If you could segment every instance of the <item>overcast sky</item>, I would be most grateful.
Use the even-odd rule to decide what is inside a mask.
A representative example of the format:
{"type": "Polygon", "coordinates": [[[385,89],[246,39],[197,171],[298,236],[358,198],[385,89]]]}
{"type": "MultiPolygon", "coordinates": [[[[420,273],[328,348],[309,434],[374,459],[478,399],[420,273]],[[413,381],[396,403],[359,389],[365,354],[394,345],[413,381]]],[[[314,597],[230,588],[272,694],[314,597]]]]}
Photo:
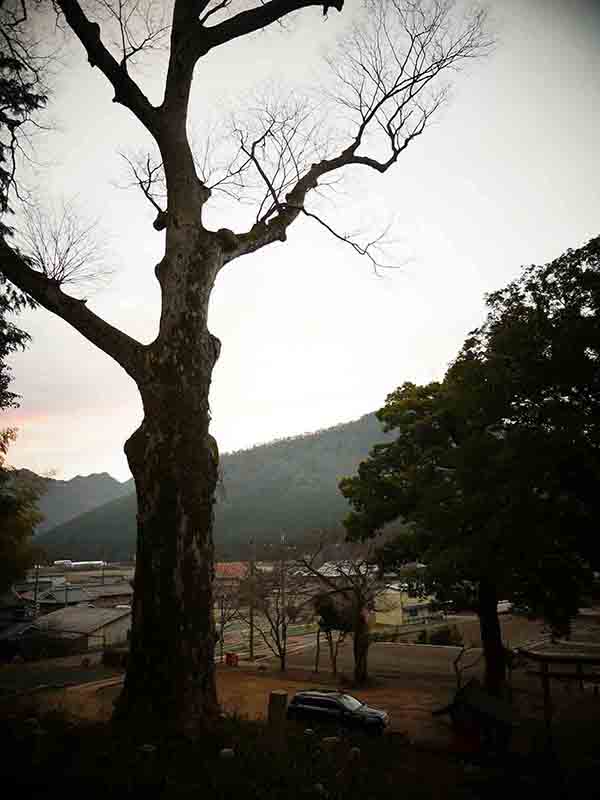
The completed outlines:
{"type": "MultiPolygon", "coordinates": [[[[484,320],[484,294],[516,277],[522,264],[544,263],[600,233],[600,4],[595,0],[491,0],[491,28],[497,39],[495,53],[457,76],[452,100],[386,176],[361,174],[347,183],[338,208],[325,209],[329,219],[343,229],[344,215],[375,233],[393,221],[394,257],[403,267],[376,277],[369,262],[307,220],[300,220],[286,241],[234,262],[219,275],[213,296],[210,327],[224,344],[212,385],[212,430],[223,452],[348,421],[382,406],[388,393],[405,380],[422,382],[441,377],[468,332],[484,320]]],[[[109,286],[88,296],[91,308],[146,343],[156,336],[160,297],[152,268],[160,260],[163,238],[150,227],[155,214],[139,192],[115,188],[127,179],[117,152],[144,147],[146,136],[126,109],[111,103],[112,94],[102,75],[89,67],[78,45],[65,49],[51,108],[54,131],[38,142],[36,180],[48,199],[76,197],[84,213],[100,217],[115,272],[109,286]]],[[[14,390],[22,395],[21,408],[3,415],[2,425],[17,425],[20,437],[9,453],[13,464],[64,478],[105,470],[121,480],[130,477],[122,445],[141,420],[141,406],[135,386],[120,368],[59,319],[41,309],[21,316],[21,323],[34,337],[28,351],[13,358],[14,390]]],[[[316,75],[320,55],[343,29],[351,15],[331,11],[326,21],[312,8],[301,14],[291,30],[228,45],[197,69],[193,111],[198,131],[209,114],[276,76],[295,85],[316,75]]],[[[159,83],[148,68],[142,80],[153,101],[159,101],[159,83]]]]}

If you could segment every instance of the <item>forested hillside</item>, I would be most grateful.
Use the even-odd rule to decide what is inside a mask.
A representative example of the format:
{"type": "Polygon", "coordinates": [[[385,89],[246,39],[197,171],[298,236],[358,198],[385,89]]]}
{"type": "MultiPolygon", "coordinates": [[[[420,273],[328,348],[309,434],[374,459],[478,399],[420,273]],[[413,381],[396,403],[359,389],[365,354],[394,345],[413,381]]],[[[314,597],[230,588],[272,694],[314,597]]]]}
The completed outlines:
{"type": "MultiPolygon", "coordinates": [[[[312,530],[337,526],[349,508],[337,489],[339,478],[352,473],[374,444],[387,438],[373,414],[354,421],[314,433],[287,439],[224,455],[221,460],[223,479],[217,495],[215,541],[218,557],[222,559],[243,557],[250,539],[260,542],[278,541],[283,532],[290,542],[312,530]]],[[[39,540],[51,558],[106,558],[110,560],[130,559],[135,551],[135,497],[130,493],[40,535],[39,540]]]]}
{"type": "Polygon", "coordinates": [[[16,471],[20,477],[42,483],[44,491],[40,498],[39,509],[45,518],[37,528],[38,534],[49,530],[90,510],[98,507],[126,494],[130,494],[133,488],[132,481],[121,483],[107,473],[99,473],[86,476],[77,476],[69,480],[62,480],[51,478],[43,478],[25,469],[16,471]]]}

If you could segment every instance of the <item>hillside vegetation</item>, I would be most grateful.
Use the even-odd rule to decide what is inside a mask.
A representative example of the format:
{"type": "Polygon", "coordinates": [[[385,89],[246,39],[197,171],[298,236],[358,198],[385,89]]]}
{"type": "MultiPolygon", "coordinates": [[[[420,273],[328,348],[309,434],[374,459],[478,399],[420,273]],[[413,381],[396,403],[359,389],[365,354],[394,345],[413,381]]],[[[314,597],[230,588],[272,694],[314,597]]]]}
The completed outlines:
{"type": "Polygon", "coordinates": [[[27,479],[33,479],[36,483],[41,481],[44,487],[38,506],[45,519],[37,526],[37,533],[43,533],[88,511],[129,493],[134,489],[132,479],[122,484],[106,472],[93,474],[86,476],[77,476],[70,480],[63,480],[41,477],[26,469],[17,470],[17,476],[27,479]]]}
{"type": "MultiPolygon", "coordinates": [[[[309,530],[336,527],[350,509],[336,487],[340,478],[353,472],[375,443],[387,439],[374,415],[369,413],[358,420],[314,433],[277,441],[245,450],[223,455],[221,461],[223,478],[217,494],[215,540],[218,558],[233,559],[246,556],[249,539],[265,543],[278,541],[283,532],[289,541],[300,539],[309,530]]],[[[78,559],[105,558],[112,560],[131,559],[135,550],[136,522],[136,501],[133,493],[107,503],[39,536],[39,543],[45,547],[49,557],[78,559]]]]}

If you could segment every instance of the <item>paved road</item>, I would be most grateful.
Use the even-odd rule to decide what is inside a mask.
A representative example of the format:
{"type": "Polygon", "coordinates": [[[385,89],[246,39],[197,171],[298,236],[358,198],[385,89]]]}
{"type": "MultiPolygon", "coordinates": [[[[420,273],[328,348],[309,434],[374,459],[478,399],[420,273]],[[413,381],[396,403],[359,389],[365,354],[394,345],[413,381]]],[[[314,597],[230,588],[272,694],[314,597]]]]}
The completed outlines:
{"type": "MultiPolygon", "coordinates": [[[[450,683],[456,682],[453,662],[461,649],[457,647],[445,647],[396,643],[373,643],[369,651],[369,674],[383,677],[417,679],[435,679],[450,683]]],[[[294,653],[289,658],[289,668],[313,669],[315,658],[315,647],[307,647],[300,652],[294,653]]],[[[342,646],[338,658],[338,672],[351,676],[353,669],[352,645],[349,641],[342,646]]],[[[328,655],[326,650],[322,648],[321,655],[320,669],[325,672],[330,670],[328,655]]],[[[480,655],[481,650],[472,650],[464,661],[467,665],[477,660],[480,655]]],[[[481,659],[475,668],[468,670],[469,676],[479,673],[482,664],[481,659]]]]}
{"type": "MultiPolygon", "coordinates": [[[[236,653],[242,660],[249,659],[249,629],[245,622],[236,621],[228,625],[225,631],[224,642],[224,652],[236,653]]],[[[292,655],[314,645],[315,636],[310,626],[302,625],[289,625],[288,630],[287,652],[292,655]]],[[[254,639],[254,656],[257,661],[273,658],[274,654],[259,631],[257,622],[254,639]]],[[[268,631],[268,624],[264,620],[261,626],[265,633],[268,631]]],[[[217,643],[216,654],[216,660],[220,659],[220,649],[217,643]]]]}

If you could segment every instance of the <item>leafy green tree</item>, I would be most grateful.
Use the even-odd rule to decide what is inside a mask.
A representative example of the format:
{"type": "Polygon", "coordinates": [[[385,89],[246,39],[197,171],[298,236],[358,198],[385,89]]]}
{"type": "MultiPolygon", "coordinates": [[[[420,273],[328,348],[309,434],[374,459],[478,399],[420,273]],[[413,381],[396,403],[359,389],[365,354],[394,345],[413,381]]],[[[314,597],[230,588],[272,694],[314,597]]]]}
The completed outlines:
{"type": "Polygon", "coordinates": [[[419,386],[407,383],[388,396],[385,407],[377,413],[386,430],[399,431],[393,442],[376,446],[355,477],[342,480],[339,488],[355,509],[345,521],[350,538],[366,538],[378,534],[391,521],[401,518],[413,522],[387,549],[387,562],[420,559],[426,561],[425,585],[442,600],[455,599],[474,608],[479,615],[488,690],[499,693],[505,678],[505,657],[497,611],[497,600],[514,596],[544,615],[558,634],[567,631],[598,552],[594,521],[598,506],[593,488],[600,478],[598,440],[598,342],[599,274],[598,239],[577,251],[570,251],[546,266],[528,268],[518,280],[488,298],[489,314],[485,324],[470,336],[442,383],[419,386]]]}
{"type": "MultiPolygon", "coordinates": [[[[0,26],[2,33],[0,40],[0,235],[9,236],[13,233],[6,220],[11,211],[10,194],[17,190],[16,174],[19,154],[34,114],[44,106],[47,100],[47,93],[43,80],[43,70],[44,62],[35,55],[33,44],[25,28],[27,14],[25,4],[4,0],[0,4],[0,26]]],[[[32,300],[7,281],[0,271],[0,409],[15,405],[17,396],[8,389],[10,381],[10,369],[6,362],[7,356],[26,345],[29,340],[28,334],[16,326],[9,316],[34,305],[32,300]]]]}
{"type": "Polygon", "coordinates": [[[42,487],[41,483],[16,479],[12,470],[6,467],[5,461],[9,443],[15,439],[15,432],[9,428],[0,433],[0,592],[6,591],[17,580],[23,577],[27,570],[42,555],[32,542],[32,535],[35,527],[42,519],[37,506],[42,487]]]}

